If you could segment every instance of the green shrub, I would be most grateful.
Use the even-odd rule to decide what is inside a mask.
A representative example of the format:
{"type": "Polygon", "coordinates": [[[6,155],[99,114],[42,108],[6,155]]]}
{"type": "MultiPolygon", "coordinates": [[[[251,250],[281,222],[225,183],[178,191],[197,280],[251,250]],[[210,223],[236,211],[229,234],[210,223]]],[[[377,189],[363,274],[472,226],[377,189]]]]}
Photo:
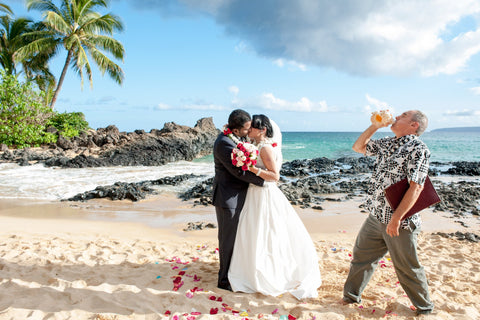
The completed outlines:
{"type": "Polygon", "coordinates": [[[81,133],[89,128],[89,125],[85,118],[84,114],[80,112],[76,112],[68,113],[54,113],[49,119],[47,123],[47,127],[52,126],[56,128],[63,137],[70,138],[77,136],[81,133]]]}
{"type": "Polygon", "coordinates": [[[45,132],[46,124],[52,113],[51,109],[47,106],[44,106],[42,93],[35,91],[30,83],[23,83],[19,82],[16,76],[6,74],[4,70],[1,70],[0,95],[0,143],[21,148],[29,146],[38,146],[45,143],[56,142],[56,136],[45,132]]]}

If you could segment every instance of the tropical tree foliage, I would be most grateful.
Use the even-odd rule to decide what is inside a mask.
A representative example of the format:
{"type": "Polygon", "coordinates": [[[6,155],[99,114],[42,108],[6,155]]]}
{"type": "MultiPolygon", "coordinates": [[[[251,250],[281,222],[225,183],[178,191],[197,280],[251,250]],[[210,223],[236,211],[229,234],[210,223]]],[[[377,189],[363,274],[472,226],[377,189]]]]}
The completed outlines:
{"type": "Polygon", "coordinates": [[[107,0],[60,0],[61,4],[58,8],[52,0],[27,0],[27,8],[40,10],[44,13],[43,30],[37,30],[25,35],[31,37],[31,42],[18,50],[16,54],[22,60],[39,53],[54,54],[62,48],[67,51],[66,60],[50,105],[53,110],[57,98],[63,84],[68,67],[72,67],[79,75],[83,84],[84,73],[86,74],[92,87],[92,67],[88,57],[90,56],[103,74],[106,72],[119,84],[123,83],[124,71],[106,55],[111,54],[114,58],[123,60],[124,48],[122,44],[111,36],[117,31],[123,30],[123,26],[118,17],[110,13],[102,15],[94,10],[107,7],[107,0]]]}
{"type": "Polygon", "coordinates": [[[1,77],[0,88],[0,143],[20,148],[28,146],[35,146],[56,141],[57,137],[53,134],[46,132],[46,125],[49,119],[53,115],[51,109],[42,103],[42,96],[32,87],[32,83],[21,83],[18,79],[16,75],[8,74],[3,70],[0,73],[1,77]]]}
{"type": "MultiPolygon", "coordinates": [[[[42,91],[47,92],[51,91],[55,86],[55,78],[50,72],[48,66],[48,62],[53,54],[53,52],[41,52],[19,61],[16,57],[16,52],[21,48],[29,43],[32,39],[26,35],[35,31],[43,29],[43,24],[33,23],[30,19],[24,18],[13,18],[9,15],[0,16],[0,66],[9,74],[24,74],[25,78],[36,83],[42,91]]],[[[47,98],[52,96],[46,95],[46,105],[49,101],[47,98]]]]}
{"type": "Polygon", "coordinates": [[[0,12],[2,12],[13,15],[13,13],[11,9],[8,5],[1,3],[0,4],[0,12]]]}
{"type": "Polygon", "coordinates": [[[25,44],[22,35],[25,33],[32,31],[29,26],[32,21],[28,19],[24,18],[13,19],[8,15],[0,16],[0,64],[8,74],[15,74],[17,73],[14,55],[17,50],[25,44]]]}
{"type": "Polygon", "coordinates": [[[80,112],[62,113],[57,113],[55,112],[53,116],[48,119],[47,126],[48,127],[50,126],[56,128],[61,135],[66,138],[71,138],[77,136],[88,129],[89,125],[85,118],[84,114],[80,112]]]}

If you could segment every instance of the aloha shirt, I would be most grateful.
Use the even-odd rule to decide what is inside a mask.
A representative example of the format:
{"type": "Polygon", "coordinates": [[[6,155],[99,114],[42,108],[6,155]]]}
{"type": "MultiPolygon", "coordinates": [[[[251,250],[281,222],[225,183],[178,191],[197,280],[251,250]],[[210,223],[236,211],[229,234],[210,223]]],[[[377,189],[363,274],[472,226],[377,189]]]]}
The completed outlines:
{"type": "MultiPolygon", "coordinates": [[[[388,137],[376,140],[370,140],[366,146],[366,156],[376,156],[374,168],[371,178],[371,182],[366,199],[365,206],[376,219],[387,225],[391,219],[393,212],[384,195],[384,190],[389,186],[405,178],[418,184],[423,185],[428,174],[430,152],[426,145],[415,135],[408,135],[399,138],[393,137],[388,137]]],[[[414,223],[416,227],[420,227],[421,223],[420,215],[417,213],[401,222],[401,229],[410,229],[410,222],[414,223]]]]}

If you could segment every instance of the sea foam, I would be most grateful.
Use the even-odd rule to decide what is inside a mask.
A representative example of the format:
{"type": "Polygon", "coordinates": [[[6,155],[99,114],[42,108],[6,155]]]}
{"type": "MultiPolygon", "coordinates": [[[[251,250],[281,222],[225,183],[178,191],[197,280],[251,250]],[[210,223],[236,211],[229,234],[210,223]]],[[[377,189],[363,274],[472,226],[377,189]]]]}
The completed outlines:
{"type": "Polygon", "coordinates": [[[193,162],[181,161],[159,166],[143,166],[83,168],[78,169],[49,167],[39,164],[28,166],[20,166],[16,164],[6,163],[0,164],[0,198],[10,198],[48,200],[58,200],[68,198],[80,193],[94,189],[98,186],[111,185],[117,182],[138,182],[148,180],[155,180],[163,177],[187,174],[201,175],[203,178],[191,179],[178,186],[162,186],[157,188],[161,190],[179,192],[185,191],[199,181],[214,175],[214,169],[212,163],[204,162],[193,162]]]}

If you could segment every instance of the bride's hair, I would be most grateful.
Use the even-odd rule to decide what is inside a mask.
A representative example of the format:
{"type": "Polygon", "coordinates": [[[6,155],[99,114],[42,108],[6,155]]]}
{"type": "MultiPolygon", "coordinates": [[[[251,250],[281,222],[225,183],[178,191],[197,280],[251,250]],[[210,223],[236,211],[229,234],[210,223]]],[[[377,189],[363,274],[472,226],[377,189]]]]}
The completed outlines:
{"type": "Polygon", "coordinates": [[[273,137],[273,129],[270,121],[268,117],[262,114],[258,115],[253,115],[251,125],[251,127],[262,130],[266,127],[266,135],[269,139],[273,137]]]}

